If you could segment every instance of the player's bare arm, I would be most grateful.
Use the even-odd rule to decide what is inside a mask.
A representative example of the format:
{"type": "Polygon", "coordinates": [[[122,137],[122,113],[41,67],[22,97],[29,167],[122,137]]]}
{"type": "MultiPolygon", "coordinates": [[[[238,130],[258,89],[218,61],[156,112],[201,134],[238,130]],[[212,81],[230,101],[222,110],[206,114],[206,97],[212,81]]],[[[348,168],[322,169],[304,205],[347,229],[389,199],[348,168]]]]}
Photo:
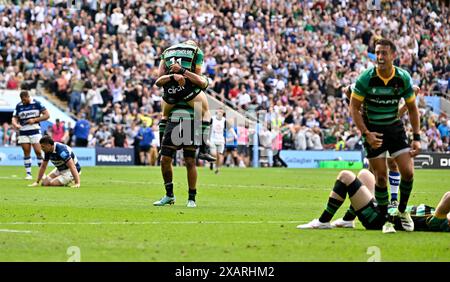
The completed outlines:
{"type": "Polygon", "coordinates": [[[44,174],[47,168],[49,160],[43,160],[43,161],[39,169],[38,175],[36,181],[28,186],[33,187],[38,186],[43,177],[44,174]]]}
{"type": "Polygon", "coordinates": [[[352,96],[350,101],[350,105],[351,115],[355,124],[365,137],[367,141],[372,148],[376,149],[382,146],[382,141],[381,137],[384,135],[382,133],[374,132],[370,132],[367,128],[364,122],[362,115],[360,111],[363,102],[357,99],[352,96]]]}
{"type": "Polygon", "coordinates": [[[179,74],[166,74],[166,70],[164,60],[161,60],[158,71],[158,76],[159,76],[156,82],[155,81],[156,86],[161,87],[163,86],[172,80],[176,81],[180,86],[184,86],[185,84],[185,79],[183,75],[179,74]]]}
{"type": "Polygon", "coordinates": [[[80,186],[80,177],[77,169],[73,160],[74,159],[71,159],[67,161],[67,165],[73,177],[75,184],[72,186],[70,187],[75,188],[79,188],[80,186]]]}
{"type": "MultiPolygon", "coordinates": [[[[398,116],[401,117],[408,111],[408,106],[407,108],[406,102],[399,110],[398,116]]],[[[414,85],[413,88],[414,94],[417,96],[420,91],[420,88],[419,87],[414,85]]]]}
{"type": "Polygon", "coordinates": [[[413,131],[413,140],[411,144],[411,148],[410,155],[413,157],[420,153],[420,148],[420,116],[417,105],[416,106],[415,99],[413,99],[413,100],[406,103],[407,108],[408,110],[410,121],[413,131]]]}
{"type": "Polygon", "coordinates": [[[195,73],[183,68],[182,66],[176,63],[172,65],[171,64],[170,71],[172,73],[181,74],[184,76],[183,77],[187,78],[193,83],[199,87],[203,89],[205,89],[208,85],[208,81],[205,77],[201,75],[201,65],[196,67],[195,73]]]}
{"type": "Polygon", "coordinates": [[[42,113],[42,115],[36,118],[32,118],[27,121],[28,124],[33,124],[38,123],[42,121],[48,120],[50,118],[50,114],[49,114],[48,110],[44,110],[42,113]]]}
{"type": "Polygon", "coordinates": [[[17,130],[20,130],[21,126],[19,122],[18,123],[18,119],[17,117],[13,117],[12,122],[13,127],[17,130]]]}

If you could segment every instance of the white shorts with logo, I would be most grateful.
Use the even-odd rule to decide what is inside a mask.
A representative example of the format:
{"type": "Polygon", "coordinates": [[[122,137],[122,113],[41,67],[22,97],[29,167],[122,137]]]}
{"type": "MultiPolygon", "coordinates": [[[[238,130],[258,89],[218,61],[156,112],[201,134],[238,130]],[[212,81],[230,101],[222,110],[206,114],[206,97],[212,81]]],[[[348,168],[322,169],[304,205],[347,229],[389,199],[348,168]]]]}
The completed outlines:
{"type": "Polygon", "coordinates": [[[38,144],[43,135],[39,134],[35,134],[33,135],[19,135],[18,140],[18,144],[38,144]]]}
{"type": "MultiPolygon", "coordinates": [[[[66,185],[73,181],[74,179],[71,173],[70,169],[65,169],[67,170],[60,171],[56,168],[49,174],[56,176],[52,179],[57,179],[61,184],[66,185]]],[[[79,173],[81,176],[81,171],[79,173]]]]}

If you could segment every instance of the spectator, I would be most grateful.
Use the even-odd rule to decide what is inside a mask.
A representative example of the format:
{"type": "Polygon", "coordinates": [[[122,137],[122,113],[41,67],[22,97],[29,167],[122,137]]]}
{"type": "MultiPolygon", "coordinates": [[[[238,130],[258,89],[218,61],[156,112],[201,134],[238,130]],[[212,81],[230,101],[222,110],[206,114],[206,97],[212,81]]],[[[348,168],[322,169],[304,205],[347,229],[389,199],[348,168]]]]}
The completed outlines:
{"type": "Polygon", "coordinates": [[[2,128],[0,128],[0,146],[7,146],[11,145],[11,139],[13,132],[13,130],[7,122],[4,122],[2,128]]]}
{"type": "Polygon", "coordinates": [[[449,133],[449,128],[450,120],[448,121],[444,118],[442,118],[440,123],[438,127],[438,130],[440,134],[442,141],[448,143],[449,133]]]}
{"type": "Polygon", "coordinates": [[[90,125],[89,121],[84,118],[84,113],[80,112],[78,115],[78,120],[76,123],[74,128],[75,144],[76,147],[87,147],[88,143],[88,139],[90,131],[90,125]]]}
{"type": "Polygon", "coordinates": [[[126,136],[122,125],[120,124],[116,124],[116,127],[112,135],[113,139],[113,143],[114,147],[118,147],[122,148],[124,147],[128,147],[126,136]]]}
{"type": "Polygon", "coordinates": [[[69,107],[71,111],[77,113],[80,111],[82,101],[82,93],[84,89],[85,82],[83,81],[84,77],[80,79],[77,78],[77,76],[72,76],[72,78],[70,82],[70,88],[69,92],[71,93],[70,96],[69,107]]]}
{"type": "Polygon", "coordinates": [[[112,141],[112,135],[110,131],[109,130],[107,125],[103,123],[99,123],[99,128],[95,134],[96,144],[96,146],[103,147],[112,147],[113,142],[112,141]]]}
{"type": "Polygon", "coordinates": [[[150,163],[150,151],[152,142],[155,137],[152,128],[147,124],[145,122],[139,131],[137,137],[140,141],[139,143],[140,153],[140,159],[141,165],[149,165],[150,163]]]}
{"type": "Polygon", "coordinates": [[[59,119],[56,119],[55,121],[55,125],[54,123],[51,128],[52,130],[52,137],[55,142],[65,143],[64,142],[64,141],[66,138],[66,131],[63,124],[61,123],[59,119]]]}

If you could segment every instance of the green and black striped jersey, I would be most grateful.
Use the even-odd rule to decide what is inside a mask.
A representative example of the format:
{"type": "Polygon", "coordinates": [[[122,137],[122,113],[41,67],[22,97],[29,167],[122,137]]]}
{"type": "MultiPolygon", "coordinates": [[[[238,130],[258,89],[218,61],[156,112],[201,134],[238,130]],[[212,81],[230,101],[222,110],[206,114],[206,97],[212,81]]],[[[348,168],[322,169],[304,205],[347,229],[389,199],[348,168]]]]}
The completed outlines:
{"type": "Polygon", "coordinates": [[[193,120],[194,118],[194,110],[188,103],[184,101],[180,101],[176,103],[172,109],[169,114],[169,120],[173,122],[178,122],[180,119],[185,120],[193,120]]]}
{"type": "MultiPolygon", "coordinates": [[[[410,213],[411,216],[425,216],[434,215],[435,211],[435,208],[424,204],[421,204],[417,206],[413,205],[410,205],[406,207],[405,211],[410,213]]],[[[393,208],[389,208],[388,211],[389,215],[394,216],[396,215],[397,209],[398,208],[391,207],[393,208]]]]}
{"type": "MultiPolygon", "coordinates": [[[[162,54],[161,58],[165,65],[168,70],[172,64],[179,63],[182,67],[194,73],[197,67],[201,67],[204,59],[204,55],[201,49],[196,46],[190,44],[180,43],[167,48],[162,54]]],[[[175,82],[169,82],[164,86],[164,90],[166,94],[174,94],[182,96],[186,96],[193,92],[197,94],[203,89],[194,84],[187,78],[184,86],[180,86],[175,82]]]]}
{"type": "Polygon", "coordinates": [[[408,72],[398,67],[394,66],[394,70],[389,78],[382,78],[375,67],[370,68],[361,73],[356,82],[352,90],[352,97],[362,102],[363,102],[363,117],[368,124],[377,125],[390,125],[399,120],[398,113],[399,103],[402,97],[407,104],[415,100],[415,95],[412,86],[412,79],[408,72]]]}
{"type": "Polygon", "coordinates": [[[168,48],[164,51],[161,57],[165,64],[168,70],[172,64],[178,63],[184,68],[191,71],[191,72],[195,72],[196,66],[200,66],[203,64],[204,56],[203,52],[196,46],[188,44],[183,43],[179,43],[168,48]]]}

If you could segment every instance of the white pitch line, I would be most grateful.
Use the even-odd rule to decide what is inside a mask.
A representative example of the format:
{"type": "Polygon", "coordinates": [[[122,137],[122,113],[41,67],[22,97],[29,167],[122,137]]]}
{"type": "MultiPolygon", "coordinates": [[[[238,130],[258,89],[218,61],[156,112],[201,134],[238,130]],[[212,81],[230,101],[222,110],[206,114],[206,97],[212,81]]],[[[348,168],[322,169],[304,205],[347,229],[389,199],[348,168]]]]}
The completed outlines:
{"type": "MultiPolygon", "coordinates": [[[[247,188],[264,188],[273,189],[271,188],[277,189],[294,190],[298,190],[331,191],[329,188],[305,187],[299,186],[283,186],[261,185],[255,185],[233,184],[217,184],[207,183],[203,183],[199,186],[214,187],[247,188]]],[[[109,180],[105,181],[97,181],[100,182],[123,183],[132,184],[138,184],[157,185],[161,185],[161,183],[148,182],[142,181],[115,180],[109,180]]],[[[440,193],[442,192],[430,191],[418,191],[414,194],[425,194],[440,193]]]]}
{"type": "Polygon", "coordinates": [[[26,230],[18,230],[4,229],[0,229],[0,232],[13,233],[32,233],[32,231],[26,230]]]}
{"type": "Polygon", "coordinates": [[[160,221],[147,221],[145,222],[12,222],[8,223],[6,222],[0,223],[0,225],[145,225],[168,224],[294,224],[307,223],[303,221],[166,221],[168,222],[160,221]]]}
{"type": "MultiPolygon", "coordinates": [[[[296,190],[304,190],[325,191],[330,191],[329,188],[305,187],[297,186],[284,186],[262,185],[254,185],[232,184],[222,184],[202,183],[201,186],[210,187],[215,187],[238,188],[265,188],[270,189],[275,188],[273,189],[296,190]]],[[[116,183],[133,184],[156,185],[161,185],[161,183],[150,182],[142,181],[116,180],[104,180],[92,181],[92,180],[88,183],[116,183]]],[[[441,192],[433,191],[416,191],[415,194],[441,194],[441,192]]],[[[18,178],[6,177],[1,177],[0,175],[0,179],[16,179],[18,178]]]]}
{"type": "MultiPolygon", "coordinates": [[[[206,183],[202,183],[201,186],[211,187],[215,187],[246,188],[269,188],[293,190],[324,190],[329,191],[330,189],[323,188],[307,187],[295,186],[297,187],[291,186],[283,186],[261,185],[255,185],[233,184],[218,184],[206,183]]],[[[161,183],[147,182],[143,181],[139,181],[117,180],[108,180],[106,181],[95,181],[98,182],[123,183],[130,184],[137,184],[158,185],[162,185],[161,183]]]]}

